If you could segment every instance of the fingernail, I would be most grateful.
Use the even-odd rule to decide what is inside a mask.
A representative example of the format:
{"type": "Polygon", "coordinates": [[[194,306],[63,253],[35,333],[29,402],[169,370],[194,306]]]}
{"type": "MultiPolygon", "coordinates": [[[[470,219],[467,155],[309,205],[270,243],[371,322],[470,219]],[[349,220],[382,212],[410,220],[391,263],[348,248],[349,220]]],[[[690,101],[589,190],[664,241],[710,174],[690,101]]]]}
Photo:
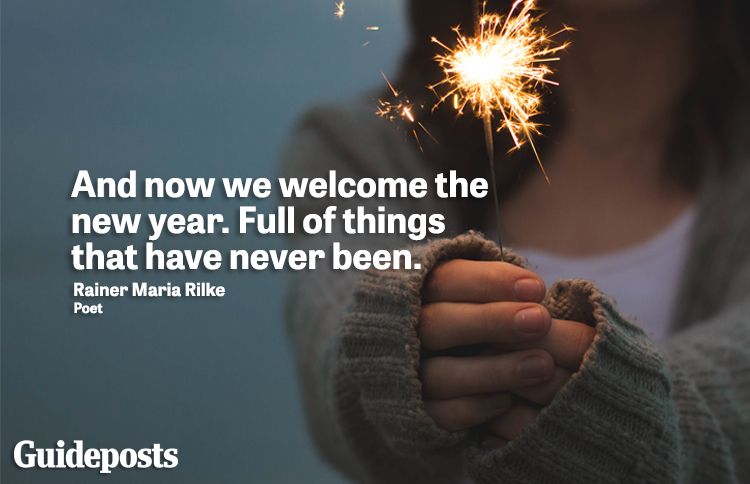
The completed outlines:
{"type": "Polygon", "coordinates": [[[545,290],[543,284],[537,279],[528,278],[519,280],[516,282],[514,288],[517,301],[540,302],[544,297],[545,290]]]}
{"type": "Polygon", "coordinates": [[[544,357],[533,355],[535,356],[530,356],[523,359],[518,363],[517,368],[519,373],[522,378],[527,380],[532,379],[547,379],[550,375],[550,366],[544,357]]]}
{"type": "Polygon", "coordinates": [[[516,329],[520,332],[533,334],[543,332],[547,326],[547,316],[545,311],[540,307],[533,307],[524,309],[516,313],[514,320],[516,329]]]}

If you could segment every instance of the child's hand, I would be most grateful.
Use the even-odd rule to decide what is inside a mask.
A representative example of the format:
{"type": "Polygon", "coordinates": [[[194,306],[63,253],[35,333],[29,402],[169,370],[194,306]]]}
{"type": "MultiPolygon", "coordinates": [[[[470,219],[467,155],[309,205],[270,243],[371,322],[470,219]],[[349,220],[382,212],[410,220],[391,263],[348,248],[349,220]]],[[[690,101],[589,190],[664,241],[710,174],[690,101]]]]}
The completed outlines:
{"type": "MultiPolygon", "coordinates": [[[[594,333],[591,328],[580,323],[552,320],[547,310],[539,304],[545,293],[544,284],[538,276],[529,271],[507,263],[460,260],[451,260],[436,267],[425,282],[419,330],[422,348],[428,352],[479,344],[491,344],[491,350],[475,356],[437,356],[425,359],[420,367],[426,411],[440,427],[452,431],[465,429],[492,420],[500,436],[513,434],[509,420],[496,419],[511,409],[511,392],[540,404],[547,404],[568,379],[571,370],[575,370],[594,333]]],[[[517,423],[529,416],[527,412],[511,423],[517,423]]],[[[520,412],[515,408],[511,414],[520,412]]]]}

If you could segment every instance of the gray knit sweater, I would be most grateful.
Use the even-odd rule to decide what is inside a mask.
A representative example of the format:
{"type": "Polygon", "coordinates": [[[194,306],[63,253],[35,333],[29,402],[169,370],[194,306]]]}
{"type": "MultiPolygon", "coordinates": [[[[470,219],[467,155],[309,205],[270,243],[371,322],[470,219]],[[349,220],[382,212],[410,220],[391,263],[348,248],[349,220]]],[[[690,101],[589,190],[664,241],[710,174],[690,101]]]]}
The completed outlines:
{"type": "MultiPolygon", "coordinates": [[[[740,163],[734,172],[708,176],[702,193],[701,206],[673,324],[673,338],[657,347],[641,330],[620,315],[611,300],[586,281],[562,281],[550,289],[545,303],[554,316],[594,324],[597,334],[580,369],[523,434],[499,451],[479,447],[465,432],[449,433],[438,428],[424,410],[418,375],[420,348],[416,330],[420,308],[420,290],[425,276],[439,261],[451,258],[500,259],[498,248],[477,233],[460,234],[456,223],[461,216],[449,201],[432,199],[391,201],[337,200],[338,208],[387,205],[390,211],[444,213],[448,220],[447,238],[412,247],[422,271],[340,272],[324,269],[294,274],[288,298],[288,326],[295,350],[311,432],[322,454],[343,473],[359,482],[408,483],[457,483],[467,473],[478,483],[518,482],[750,482],[750,215],[750,163],[740,163]]],[[[285,176],[326,176],[330,169],[349,177],[433,177],[435,170],[394,127],[374,117],[368,102],[355,108],[317,108],[302,119],[284,156],[283,169],[285,176]]],[[[401,248],[412,244],[397,236],[348,236],[337,232],[329,237],[292,237],[292,246],[305,249],[330,247],[333,241],[342,241],[348,248],[401,248]]],[[[332,201],[309,199],[297,204],[298,215],[319,211],[332,201]]],[[[738,149],[735,156],[750,160],[750,156],[738,149]]],[[[508,255],[510,262],[522,264],[522,259],[508,255]]]]}

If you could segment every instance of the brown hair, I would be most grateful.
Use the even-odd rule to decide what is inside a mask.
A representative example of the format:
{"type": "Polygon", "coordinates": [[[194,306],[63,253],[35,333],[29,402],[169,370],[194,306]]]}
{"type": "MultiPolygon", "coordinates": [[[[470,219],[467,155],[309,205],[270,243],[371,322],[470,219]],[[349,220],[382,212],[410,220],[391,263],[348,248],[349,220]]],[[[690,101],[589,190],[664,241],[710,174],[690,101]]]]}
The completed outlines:
{"type": "MultiPolygon", "coordinates": [[[[696,1],[697,14],[701,21],[702,50],[696,76],[678,109],[668,155],[664,160],[664,174],[688,190],[696,190],[706,170],[710,168],[725,168],[733,160],[728,152],[738,141],[731,128],[737,114],[736,109],[750,98],[750,36],[744,28],[750,19],[750,6],[742,0],[723,0],[719,2],[696,1]]],[[[442,78],[434,57],[440,49],[429,38],[450,39],[456,37],[450,32],[453,26],[460,25],[463,32],[471,33],[473,24],[474,0],[409,0],[409,13],[411,32],[410,45],[403,58],[397,85],[413,99],[428,105],[434,102],[434,95],[424,88],[442,78]]],[[[456,169],[464,176],[487,176],[483,132],[480,121],[466,115],[457,123],[456,112],[446,106],[429,113],[424,121],[440,141],[439,145],[425,144],[425,154],[438,169],[456,169]]],[[[528,150],[520,150],[497,164],[499,191],[504,198],[536,165],[529,158],[528,150]]],[[[536,120],[548,126],[537,143],[543,153],[546,141],[554,136],[555,119],[559,119],[562,107],[553,92],[545,93],[546,112],[536,120]]],[[[478,207],[466,207],[465,214],[474,214],[475,220],[465,220],[468,225],[480,224],[485,212],[478,207]]],[[[510,140],[498,135],[496,139],[498,153],[511,148],[510,140]]],[[[491,2],[492,8],[506,12],[511,4],[509,0],[491,2]]]]}

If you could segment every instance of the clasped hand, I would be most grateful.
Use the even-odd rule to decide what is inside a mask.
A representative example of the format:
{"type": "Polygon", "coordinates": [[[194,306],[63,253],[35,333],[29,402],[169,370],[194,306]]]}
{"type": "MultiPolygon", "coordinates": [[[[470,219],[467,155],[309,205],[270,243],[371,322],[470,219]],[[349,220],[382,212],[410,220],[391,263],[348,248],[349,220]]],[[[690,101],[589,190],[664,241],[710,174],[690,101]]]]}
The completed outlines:
{"type": "Polygon", "coordinates": [[[423,300],[418,329],[424,358],[421,364],[422,391],[426,411],[441,428],[452,432],[482,426],[486,431],[486,445],[499,446],[517,437],[536,416],[540,408],[548,404],[578,368],[595,334],[594,328],[582,323],[552,318],[541,302],[546,290],[543,281],[533,272],[508,263],[454,259],[440,264],[428,275],[423,288],[423,300]]]}

